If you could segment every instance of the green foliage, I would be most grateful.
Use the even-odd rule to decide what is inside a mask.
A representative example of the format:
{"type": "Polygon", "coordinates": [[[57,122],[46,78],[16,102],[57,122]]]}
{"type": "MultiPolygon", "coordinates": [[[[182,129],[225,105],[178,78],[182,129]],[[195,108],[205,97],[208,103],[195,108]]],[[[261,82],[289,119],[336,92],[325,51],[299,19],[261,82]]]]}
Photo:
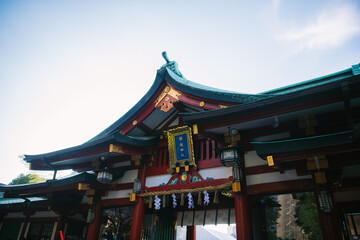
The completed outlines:
{"type": "Polygon", "coordinates": [[[46,180],[40,178],[39,175],[35,174],[30,174],[24,175],[26,174],[20,174],[17,178],[13,179],[9,184],[10,185],[17,185],[22,184],[35,183],[40,182],[46,180]]]}
{"type": "Polygon", "coordinates": [[[261,205],[261,206],[265,211],[265,215],[266,229],[263,229],[266,231],[267,239],[271,240],[275,240],[277,239],[276,232],[277,219],[278,219],[280,215],[279,213],[281,209],[281,206],[277,200],[272,196],[263,196],[260,201],[261,205]]]}
{"type": "Polygon", "coordinates": [[[295,217],[296,219],[297,217],[296,224],[303,230],[305,234],[309,234],[309,240],[323,240],[322,235],[320,227],[316,204],[314,194],[311,192],[305,192],[303,193],[298,193],[297,192],[296,197],[299,201],[297,202],[295,212],[296,210],[295,217]]]}

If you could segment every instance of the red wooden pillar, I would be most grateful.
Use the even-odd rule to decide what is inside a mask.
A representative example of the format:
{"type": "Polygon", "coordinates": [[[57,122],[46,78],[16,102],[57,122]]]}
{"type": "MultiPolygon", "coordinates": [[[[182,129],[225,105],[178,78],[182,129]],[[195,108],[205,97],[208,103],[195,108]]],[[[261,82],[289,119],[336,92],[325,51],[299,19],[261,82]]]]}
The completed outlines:
{"type": "MultiPolygon", "coordinates": [[[[143,226],[145,211],[145,203],[144,199],[139,197],[137,200],[137,202],[134,206],[133,212],[131,229],[130,236],[130,240],[141,240],[142,238],[142,234],[143,226]]],[[[146,163],[142,162],[142,164],[138,172],[138,178],[141,182],[142,186],[141,192],[142,192],[145,185],[146,179],[146,173],[145,175],[146,169],[146,163]]]]}
{"type": "Polygon", "coordinates": [[[189,240],[196,240],[196,226],[187,226],[187,235],[186,239],[189,240]]]}
{"type": "Polygon", "coordinates": [[[322,232],[323,238],[323,239],[330,240],[335,240],[342,239],[342,224],[339,217],[336,205],[333,198],[331,188],[325,187],[321,187],[317,184],[315,191],[315,195],[318,211],[320,224],[322,232]],[[319,192],[322,191],[327,191],[328,194],[330,194],[334,209],[333,208],[331,212],[324,212],[324,211],[320,209],[319,198],[319,192]]]}
{"type": "Polygon", "coordinates": [[[251,240],[252,238],[252,225],[250,213],[250,207],[248,203],[248,197],[245,189],[245,193],[243,190],[240,194],[235,194],[234,204],[235,206],[235,211],[236,229],[237,239],[246,240],[251,240]]]}
{"type": "MultiPolygon", "coordinates": [[[[246,176],[244,171],[243,171],[244,175],[242,180],[241,181],[241,191],[239,194],[235,194],[234,200],[235,210],[236,231],[237,239],[244,240],[252,240],[252,225],[250,209],[247,192],[246,176]]],[[[244,170],[245,168],[245,164],[244,155],[241,155],[241,161],[240,167],[244,170]]]]}
{"type": "Polygon", "coordinates": [[[86,240],[97,240],[98,238],[101,224],[102,216],[102,204],[100,200],[95,206],[94,208],[95,212],[95,217],[93,222],[89,224],[86,240]]]}

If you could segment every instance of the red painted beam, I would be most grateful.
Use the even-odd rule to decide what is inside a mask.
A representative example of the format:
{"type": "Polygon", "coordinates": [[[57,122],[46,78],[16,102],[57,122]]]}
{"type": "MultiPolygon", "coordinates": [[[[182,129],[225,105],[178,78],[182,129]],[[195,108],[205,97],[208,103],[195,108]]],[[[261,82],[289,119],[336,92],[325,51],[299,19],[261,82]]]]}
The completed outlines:
{"type": "Polygon", "coordinates": [[[207,180],[199,182],[194,182],[185,184],[167,185],[160,186],[154,187],[146,188],[147,192],[167,191],[171,190],[188,189],[198,188],[210,186],[214,186],[224,184],[228,182],[228,181],[232,181],[232,178],[225,178],[223,179],[207,180]]]}

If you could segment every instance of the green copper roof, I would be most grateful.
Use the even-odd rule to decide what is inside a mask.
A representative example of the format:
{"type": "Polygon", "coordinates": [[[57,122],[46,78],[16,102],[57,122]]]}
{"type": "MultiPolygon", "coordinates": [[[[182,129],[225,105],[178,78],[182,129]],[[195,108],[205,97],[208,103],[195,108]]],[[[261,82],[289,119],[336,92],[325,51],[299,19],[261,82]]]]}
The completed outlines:
{"type": "Polygon", "coordinates": [[[30,198],[26,198],[26,200],[22,198],[8,198],[0,199],[0,205],[15,204],[19,203],[23,203],[27,200],[31,202],[39,201],[43,201],[47,199],[43,198],[37,197],[28,197],[30,198]]]}
{"type": "Polygon", "coordinates": [[[167,68],[168,74],[171,78],[166,78],[166,80],[176,88],[189,94],[203,98],[206,98],[214,100],[230,102],[239,104],[244,103],[252,102],[264,99],[271,97],[270,95],[256,94],[247,94],[215,88],[196,83],[186,79],[178,76],[167,68]]]}
{"type": "Polygon", "coordinates": [[[303,99],[303,94],[311,94],[314,90],[325,89],[334,89],[339,87],[339,83],[344,81],[353,80],[359,81],[359,79],[353,77],[358,77],[360,73],[359,64],[357,64],[348,69],[325,76],[280,88],[260,93],[257,96],[263,97],[257,101],[250,101],[220,109],[201,112],[187,113],[181,113],[183,119],[187,124],[191,124],[208,121],[209,119],[213,120],[216,118],[223,118],[227,116],[234,116],[234,114],[246,114],[247,111],[253,111],[257,109],[269,107],[270,104],[274,104],[276,102],[286,101],[288,104],[291,99],[302,97],[303,99]]]}
{"type": "Polygon", "coordinates": [[[96,182],[97,178],[96,174],[86,173],[88,172],[83,172],[78,174],[63,178],[54,180],[49,180],[42,182],[25,184],[15,185],[10,185],[0,184],[0,191],[4,192],[8,192],[15,193],[26,191],[30,191],[34,189],[45,188],[55,187],[69,185],[76,183],[83,182],[96,182]]]}
{"type": "Polygon", "coordinates": [[[277,141],[261,142],[251,142],[255,149],[258,155],[262,157],[264,156],[271,155],[279,153],[284,153],[315,149],[340,145],[355,142],[356,140],[354,137],[354,130],[349,131],[341,132],[329,134],[302,138],[277,141]]]}
{"type": "Polygon", "coordinates": [[[61,157],[68,156],[86,151],[94,148],[116,143],[122,144],[139,147],[144,147],[155,146],[158,142],[160,138],[154,137],[150,138],[125,136],[117,132],[113,133],[113,134],[105,136],[94,141],[89,142],[76,146],[48,153],[35,155],[25,155],[24,161],[30,162],[36,160],[49,159],[61,157]]]}
{"type": "Polygon", "coordinates": [[[267,91],[260,93],[261,94],[285,94],[297,91],[300,91],[309,88],[315,87],[344,79],[360,74],[359,64],[355,64],[357,65],[354,65],[350,68],[324,76],[305,81],[295,84],[275,89],[267,91]]]}

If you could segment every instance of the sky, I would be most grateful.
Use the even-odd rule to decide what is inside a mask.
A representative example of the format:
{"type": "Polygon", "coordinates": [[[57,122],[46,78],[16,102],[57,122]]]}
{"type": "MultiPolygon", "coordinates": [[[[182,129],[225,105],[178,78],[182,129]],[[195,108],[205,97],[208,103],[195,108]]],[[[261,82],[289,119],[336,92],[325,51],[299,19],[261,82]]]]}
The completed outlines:
{"type": "Polygon", "coordinates": [[[80,0],[76,1],[64,0],[45,1],[35,0],[0,0],[0,179],[0,183],[8,183],[20,174],[33,173],[19,156],[23,154],[41,154],[81,144],[92,138],[113,123],[131,108],[148,91],[155,79],[156,71],[166,62],[161,56],[162,51],[166,50],[170,59],[176,61],[185,78],[194,82],[218,88],[246,93],[257,93],[322,76],[346,69],[360,62],[360,1],[352,0],[284,1],[280,0],[266,1],[216,1],[212,0],[184,1],[166,1],[80,0]]]}

